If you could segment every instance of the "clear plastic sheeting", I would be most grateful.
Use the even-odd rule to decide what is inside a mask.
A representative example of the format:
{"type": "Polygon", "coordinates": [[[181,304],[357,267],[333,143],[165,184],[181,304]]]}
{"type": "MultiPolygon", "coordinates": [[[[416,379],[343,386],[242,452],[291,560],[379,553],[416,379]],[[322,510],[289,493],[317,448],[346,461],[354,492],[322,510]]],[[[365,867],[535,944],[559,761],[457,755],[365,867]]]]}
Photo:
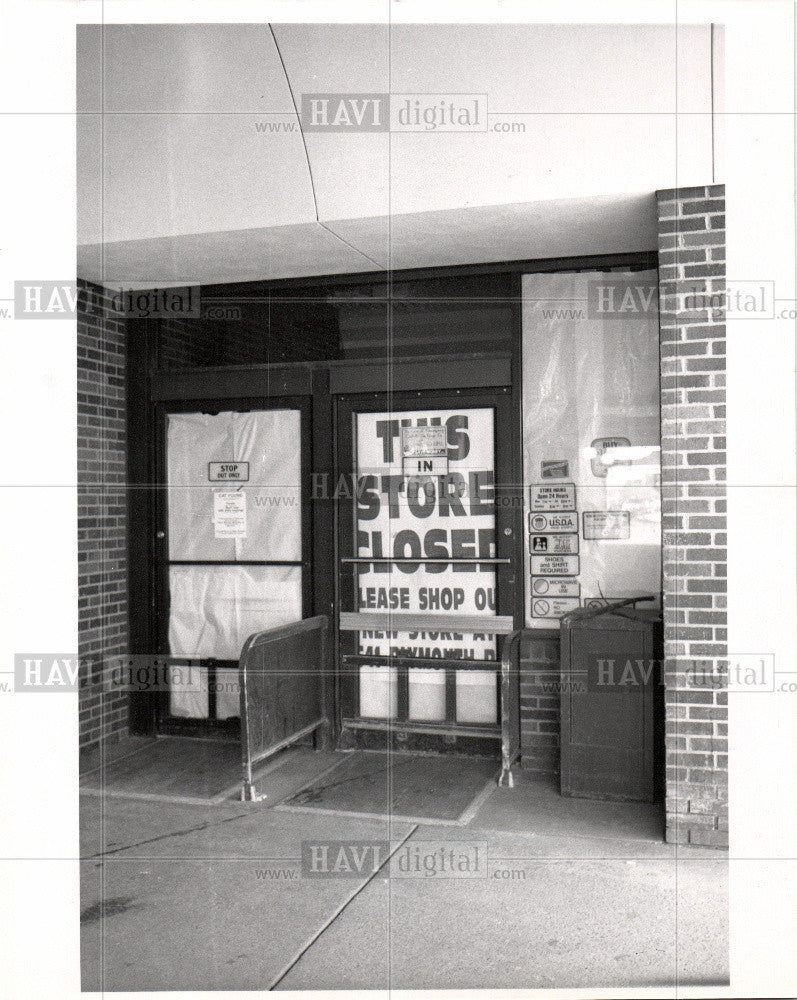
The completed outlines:
{"type": "Polygon", "coordinates": [[[300,416],[299,410],[269,410],[265,411],[169,414],[167,418],[169,553],[170,560],[226,560],[301,561],[300,416]],[[245,495],[244,512],[237,532],[220,531],[214,494],[240,491],[245,495]],[[237,464],[239,478],[225,479],[225,464],[237,464]]]}
{"type": "Polygon", "coordinates": [[[207,677],[207,669],[199,666],[181,666],[177,668],[169,668],[169,677],[170,715],[183,718],[207,718],[209,713],[209,701],[207,677]]]}
{"type": "Polygon", "coordinates": [[[171,566],[169,572],[171,607],[169,634],[171,654],[178,657],[209,658],[238,660],[244,643],[251,634],[301,619],[301,567],[213,566],[171,566]]]}
{"type": "Polygon", "coordinates": [[[659,374],[659,344],[656,271],[525,275],[523,279],[523,410],[526,583],[526,623],[533,627],[557,627],[560,615],[573,608],[624,597],[660,593],[661,555],[659,374]],[[536,491],[537,503],[533,506],[531,486],[558,487],[552,491],[536,491]]]}
{"type": "MultiPolygon", "coordinates": [[[[302,619],[301,567],[268,567],[198,565],[194,566],[171,566],[169,572],[171,603],[169,625],[169,642],[172,656],[238,660],[244,643],[251,634],[302,619]]],[[[191,668],[202,671],[200,691],[193,682],[187,690],[171,691],[171,714],[192,717],[208,717],[207,672],[204,668],[191,668]]],[[[239,714],[236,670],[218,669],[216,675],[216,717],[221,719],[239,714]]]]}
{"type": "MultiPolygon", "coordinates": [[[[188,718],[207,718],[209,713],[209,688],[211,675],[207,667],[192,666],[179,668],[172,671],[170,689],[170,714],[175,717],[188,718]]],[[[221,720],[240,716],[240,688],[237,669],[218,668],[213,675],[213,683],[216,701],[215,718],[221,720]]]]}
{"type": "Polygon", "coordinates": [[[456,671],[456,719],[458,723],[473,724],[495,724],[497,720],[497,674],[493,671],[468,670],[470,671],[456,671]]]}
{"type": "Polygon", "coordinates": [[[364,717],[386,719],[391,719],[397,717],[398,707],[398,689],[397,684],[398,676],[396,667],[388,667],[364,665],[360,667],[359,685],[360,715],[364,717]]]}
{"type": "Polygon", "coordinates": [[[240,687],[237,669],[222,668],[215,671],[216,698],[216,718],[221,720],[240,716],[240,687]]]}
{"type": "Polygon", "coordinates": [[[215,539],[213,517],[213,487],[209,482],[209,461],[232,457],[232,413],[213,415],[197,413],[167,415],[167,462],[169,558],[177,560],[210,559],[232,560],[236,559],[234,539],[215,539]]]}
{"type": "MultiPolygon", "coordinates": [[[[179,413],[167,415],[168,536],[170,561],[196,564],[169,566],[169,643],[172,656],[237,661],[246,639],[255,632],[302,619],[301,567],[212,565],[216,563],[243,561],[301,562],[300,410],[268,410],[251,412],[179,413]]],[[[170,694],[171,715],[205,719],[212,707],[207,684],[214,683],[215,718],[223,719],[239,715],[238,678],[235,669],[219,668],[211,675],[205,667],[193,667],[187,684],[173,684],[170,694]]]]}
{"type": "Polygon", "coordinates": [[[408,716],[410,720],[441,722],[445,721],[446,705],[446,676],[443,670],[419,668],[408,668],[408,716]]]}

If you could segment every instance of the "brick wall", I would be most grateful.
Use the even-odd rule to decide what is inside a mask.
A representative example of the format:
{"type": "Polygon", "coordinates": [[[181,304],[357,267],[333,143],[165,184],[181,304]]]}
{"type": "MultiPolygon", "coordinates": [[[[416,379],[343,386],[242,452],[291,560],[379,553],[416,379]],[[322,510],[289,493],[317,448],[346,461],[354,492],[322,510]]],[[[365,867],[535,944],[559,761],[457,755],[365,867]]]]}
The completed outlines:
{"type": "Polygon", "coordinates": [[[102,739],[117,739],[128,727],[128,696],[124,693],[102,692],[102,677],[107,657],[128,652],[127,619],[127,555],[125,489],[126,470],[125,419],[125,318],[109,308],[108,295],[101,287],[78,281],[77,353],[78,499],[79,656],[83,662],[79,698],[80,746],[92,746],[102,739]]]}
{"type": "Polygon", "coordinates": [[[521,758],[524,771],[536,772],[547,776],[558,775],[559,769],[560,696],[557,689],[560,669],[559,662],[559,637],[541,637],[533,635],[532,630],[525,630],[520,647],[520,704],[521,726],[521,758]]]}
{"type": "Polygon", "coordinates": [[[724,186],[718,185],[657,192],[660,278],[663,547],[666,733],[666,835],[669,842],[727,846],[727,691],[722,689],[727,672],[727,628],[725,312],[720,296],[710,297],[725,290],[725,239],[724,186]],[[722,684],[706,679],[709,674],[723,678],[722,684]]]}

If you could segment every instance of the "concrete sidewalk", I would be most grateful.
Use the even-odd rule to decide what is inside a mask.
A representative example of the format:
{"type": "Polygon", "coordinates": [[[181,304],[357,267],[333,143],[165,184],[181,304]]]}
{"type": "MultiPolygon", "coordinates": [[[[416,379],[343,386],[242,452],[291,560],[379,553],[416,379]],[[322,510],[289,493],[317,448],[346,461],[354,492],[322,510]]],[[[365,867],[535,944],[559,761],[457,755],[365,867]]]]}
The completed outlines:
{"type": "MultiPolygon", "coordinates": [[[[724,852],[663,844],[657,810],[649,806],[562,800],[551,785],[518,773],[515,790],[494,789],[465,827],[286,812],[274,807],[281,796],[256,804],[189,805],[87,795],[82,798],[82,962],[84,990],[334,989],[608,987],[722,984],[728,981],[727,856],[724,852]],[[423,857],[445,848],[476,847],[490,859],[476,877],[402,876],[392,861],[374,873],[371,866],[308,877],[301,867],[302,841],[385,843],[423,857]]],[[[298,768],[288,759],[285,775],[298,768]]]]}

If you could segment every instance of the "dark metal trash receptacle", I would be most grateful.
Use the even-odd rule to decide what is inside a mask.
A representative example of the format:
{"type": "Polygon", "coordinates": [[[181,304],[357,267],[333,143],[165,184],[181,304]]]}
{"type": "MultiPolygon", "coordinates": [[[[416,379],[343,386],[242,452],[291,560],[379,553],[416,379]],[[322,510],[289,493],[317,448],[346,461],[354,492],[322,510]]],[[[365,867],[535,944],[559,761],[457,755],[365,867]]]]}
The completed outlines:
{"type": "Polygon", "coordinates": [[[662,787],[663,701],[661,678],[663,628],[660,610],[641,610],[632,605],[651,598],[638,598],[610,603],[600,608],[580,608],[561,618],[560,691],[561,760],[560,767],[560,791],[565,796],[625,801],[655,801],[662,787]]]}

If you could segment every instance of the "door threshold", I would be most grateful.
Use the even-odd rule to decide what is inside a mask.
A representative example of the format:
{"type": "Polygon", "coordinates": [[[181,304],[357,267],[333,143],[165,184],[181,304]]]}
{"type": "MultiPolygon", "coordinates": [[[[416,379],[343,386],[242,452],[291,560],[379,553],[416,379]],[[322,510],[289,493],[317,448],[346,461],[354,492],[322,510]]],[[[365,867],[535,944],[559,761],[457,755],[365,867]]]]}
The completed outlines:
{"type": "Polygon", "coordinates": [[[197,742],[236,744],[241,742],[239,736],[221,735],[216,736],[212,735],[195,734],[185,731],[162,731],[153,735],[155,739],[178,739],[191,740],[197,742]]]}
{"type": "Polygon", "coordinates": [[[343,719],[341,725],[343,729],[356,730],[360,729],[385,732],[395,735],[399,733],[434,735],[444,737],[448,736],[462,738],[469,737],[493,739],[501,740],[501,727],[462,728],[408,723],[389,723],[365,721],[356,719],[343,719]]]}

